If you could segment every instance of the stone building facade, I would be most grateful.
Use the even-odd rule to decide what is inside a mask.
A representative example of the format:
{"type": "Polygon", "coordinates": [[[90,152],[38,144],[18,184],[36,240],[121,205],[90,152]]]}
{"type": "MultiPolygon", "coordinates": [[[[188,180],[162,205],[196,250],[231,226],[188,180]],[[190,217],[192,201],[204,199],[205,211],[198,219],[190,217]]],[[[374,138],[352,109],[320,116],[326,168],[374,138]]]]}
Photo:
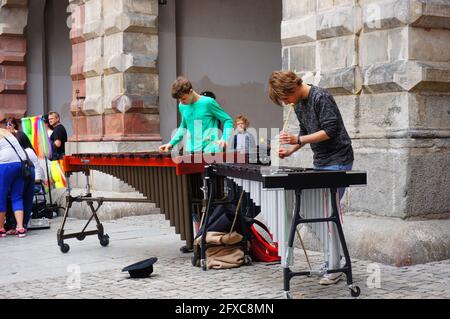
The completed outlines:
{"type": "Polygon", "coordinates": [[[157,1],[111,1],[93,0],[91,1],[71,1],[73,15],[71,37],[73,52],[72,76],[74,89],[79,91],[78,101],[75,92],[72,104],[72,113],[80,110],[77,138],[81,141],[97,140],[136,141],[143,140],[160,141],[158,105],[158,75],[156,70],[158,42],[157,23],[158,5],[157,1]]]}
{"type": "MultiPolygon", "coordinates": [[[[368,186],[364,189],[351,190],[346,203],[350,212],[358,212],[358,218],[349,217],[346,228],[353,245],[353,249],[374,260],[385,260],[398,265],[421,262],[431,259],[448,258],[449,254],[450,166],[450,1],[432,0],[303,0],[284,0],[281,36],[283,48],[283,67],[305,75],[305,80],[325,88],[332,92],[339,106],[353,143],[355,154],[354,168],[368,171],[368,186]]],[[[311,152],[305,151],[291,161],[293,165],[307,166],[311,161],[311,152]]]]}
{"type": "MultiPolygon", "coordinates": [[[[282,15],[280,21],[280,68],[293,70],[304,77],[305,82],[322,86],[334,94],[352,139],[356,158],[354,168],[368,171],[368,184],[365,188],[349,190],[344,203],[347,214],[344,225],[352,254],[371,260],[403,265],[450,258],[450,0],[282,0],[282,15]]],[[[70,151],[97,151],[154,150],[164,137],[161,133],[160,87],[168,87],[167,81],[161,82],[159,64],[162,58],[158,53],[160,7],[157,0],[68,0],[68,6],[71,17],[70,43],[72,50],[70,73],[72,84],[72,99],[70,106],[73,124],[70,151]]],[[[26,0],[0,0],[0,122],[6,115],[23,116],[27,113],[27,85],[25,59],[27,48],[24,30],[30,5],[26,0]]],[[[290,165],[311,166],[311,152],[307,148],[285,162],[290,165]]],[[[121,191],[126,187],[104,177],[100,187],[121,191]]],[[[297,120],[290,118],[291,127],[298,127],[297,120]]],[[[167,7],[180,1],[168,0],[167,7]]],[[[236,0],[226,1],[230,7],[236,0]]]]}
{"type": "Polygon", "coordinates": [[[27,21],[27,1],[2,1],[0,3],[0,113],[1,121],[6,114],[18,118],[23,117],[26,113],[27,108],[26,91],[26,69],[25,65],[26,47],[26,40],[24,36],[24,31],[27,21]]]}

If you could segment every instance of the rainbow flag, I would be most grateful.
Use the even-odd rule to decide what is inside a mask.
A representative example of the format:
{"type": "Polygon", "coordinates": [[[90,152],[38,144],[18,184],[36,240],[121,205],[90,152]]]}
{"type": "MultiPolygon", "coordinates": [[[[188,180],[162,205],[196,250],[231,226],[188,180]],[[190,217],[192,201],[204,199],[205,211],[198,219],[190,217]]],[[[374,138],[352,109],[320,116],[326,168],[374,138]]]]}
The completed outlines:
{"type": "Polygon", "coordinates": [[[58,160],[56,161],[51,161],[51,169],[50,167],[51,175],[53,180],[53,184],[55,188],[66,188],[66,179],[64,174],[63,165],[63,160],[58,160]]]}
{"type": "Polygon", "coordinates": [[[39,158],[45,158],[43,157],[51,158],[52,152],[50,140],[48,135],[46,129],[45,125],[40,116],[34,116],[30,117],[22,118],[22,129],[29,139],[36,153],[39,158]]]}
{"type": "MultiPolygon", "coordinates": [[[[31,117],[22,118],[22,129],[29,139],[36,153],[39,158],[51,158],[52,154],[51,142],[49,137],[44,123],[40,116],[35,116],[31,117]]],[[[52,180],[51,185],[56,188],[66,188],[66,180],[63,169],[63,161],[61,160],[59,161],[50,161],[50,174],[49,178],[52,180]]]]}
{"type": "Polygon", "coordinates": [[[37,129],[39,148],[39,154],[43,157],[51,158],[52,154],[52,149],[49,134],[48,136],[47,131],[44,122],[41,120],[39,120],[37,129]]]}
{"type": "Polygon", "coordinates": [[[32,141],[32,131],[31,122],[30,118],[22,118],[21,120],[22,126],[22,130],[27,136],[30,141],[32,141]]]}

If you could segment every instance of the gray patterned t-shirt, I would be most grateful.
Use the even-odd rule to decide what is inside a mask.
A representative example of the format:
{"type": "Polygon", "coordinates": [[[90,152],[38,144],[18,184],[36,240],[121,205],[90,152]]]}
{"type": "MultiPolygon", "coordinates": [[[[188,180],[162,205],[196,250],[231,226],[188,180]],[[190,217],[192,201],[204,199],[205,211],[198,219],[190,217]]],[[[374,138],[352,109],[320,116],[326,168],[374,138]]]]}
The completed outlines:
{"type": "Polygon", "coordinates": [[[324,89],[316,86],[311,86],[308,99],[299,101],[295,106],[295,111],[300,124],[300,136],[315,133],[323,129],[331,139],[310,145],[314,155],[313,160],[314,167],[315,166],[344,165],[352,163],[354,159],[352,146],[350,138],[345,128],[340,112],[334,99],[330,93],[324,89]]]}

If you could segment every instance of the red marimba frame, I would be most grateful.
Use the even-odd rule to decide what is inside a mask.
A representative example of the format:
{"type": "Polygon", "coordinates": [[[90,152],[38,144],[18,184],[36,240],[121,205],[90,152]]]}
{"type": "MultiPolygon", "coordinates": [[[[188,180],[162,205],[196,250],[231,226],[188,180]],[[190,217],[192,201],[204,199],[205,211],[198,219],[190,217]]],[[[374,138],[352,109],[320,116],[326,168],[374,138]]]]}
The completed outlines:
{"type": "Polygon", "coordinates": [[[161,212],[175,229],[190,249],[193,245],[193,236],[192,213],[200,213],[206,201],[202,191],[203,182],[202,175],[206,164],[221,162],[245,162],[249,159],[245,155],[237,153],[226,153],[208,154],[196,153],[189,155],[172,157],[171,154],[162,154],[158,152],[139,152],[135,153],[110,153],[76,154],[64,157],[64,168],[67,184],[66,206],[62,223],[57,233],[57,239],[58,245],[63,253],[69,252],[70,246],[64,242],[65,239],[74,238],[81,240],[90,235],[97,235],[102,246],[107,246],[109,242],[109,237],[105,232],[97,213],[103,202],[140,202],[155,203],[161,212]],[[132,198],[115,198],[93,197],[91,193],[89,178],[91,170],[99,171],[113,176],[128,184],[144,195],[146,199],[132,198]],[[92,214],[83,229],[77,233],[65,234],[64,229],[68,214],[74,202],[86,202],[90,209],[92,214]],[[86,177],[86,195],[71,197],[69,177],[76,172],[82,172],[86,177]],[[86,231],[87,227],[94,217],[97,229],[86,231]],[[97,203],[95,208],[93,202],[97,203]]]}

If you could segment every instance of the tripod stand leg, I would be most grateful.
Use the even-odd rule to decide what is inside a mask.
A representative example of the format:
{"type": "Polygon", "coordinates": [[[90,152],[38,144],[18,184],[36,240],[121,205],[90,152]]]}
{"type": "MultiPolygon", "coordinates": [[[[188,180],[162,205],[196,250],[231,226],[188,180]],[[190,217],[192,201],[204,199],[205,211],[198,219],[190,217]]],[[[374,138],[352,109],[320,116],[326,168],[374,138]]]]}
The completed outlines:
{"type": "Polygon", "coordinates": [[[68,244],[64,243],[64,229],[65,225],[68,215],[68,213],[72,205],[73,199],[71,196],[67,196],[67,202],[65,211],[62,223],[60,227],[57,232],[57,241],[58,245],[60,248],[61,252],[66,253],[70,250],[70,246],[68,244]]]}

